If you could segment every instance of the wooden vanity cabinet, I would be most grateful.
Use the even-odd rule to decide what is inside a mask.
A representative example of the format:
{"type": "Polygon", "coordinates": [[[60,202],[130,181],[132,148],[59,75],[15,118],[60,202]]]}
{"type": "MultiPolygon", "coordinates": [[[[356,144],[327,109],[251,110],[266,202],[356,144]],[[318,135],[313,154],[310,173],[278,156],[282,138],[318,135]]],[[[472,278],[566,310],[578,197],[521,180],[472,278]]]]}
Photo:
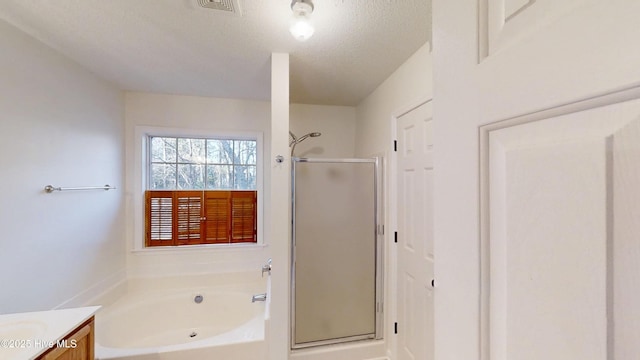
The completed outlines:
{"type": "Polygon", "coordinates": [[[36,359],[39,360],[94,360],[94,317],[92,317],[76,328],[59,343],[61,347],[55,346],[36,359]]]}

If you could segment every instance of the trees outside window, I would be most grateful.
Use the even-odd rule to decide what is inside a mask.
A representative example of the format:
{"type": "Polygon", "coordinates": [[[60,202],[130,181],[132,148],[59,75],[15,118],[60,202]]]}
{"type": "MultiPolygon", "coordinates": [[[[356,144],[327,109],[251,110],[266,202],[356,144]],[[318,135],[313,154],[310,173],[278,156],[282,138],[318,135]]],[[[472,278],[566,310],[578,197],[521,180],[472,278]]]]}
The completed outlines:
{"type": "Polygon", "coordinates": [[[232,190],[256,190],[257,141],[253,140],[214,139],[164,137],[150,137],[150,175],[149,190],[198,190],[203,189],[232,190]]]}

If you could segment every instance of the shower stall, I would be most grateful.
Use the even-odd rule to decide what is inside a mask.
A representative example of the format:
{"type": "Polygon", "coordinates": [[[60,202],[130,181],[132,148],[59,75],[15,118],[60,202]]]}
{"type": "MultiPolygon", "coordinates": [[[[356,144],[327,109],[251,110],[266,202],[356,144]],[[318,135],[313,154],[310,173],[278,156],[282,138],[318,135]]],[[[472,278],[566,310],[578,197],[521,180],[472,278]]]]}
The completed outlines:
{"type": "Polygon", "coordinates": [[[380,158],[350,159],[299,158],[292,157],[292,198],[291,347],[295,349],[369,339],[380,339],[382,335],[382,244],[380,240],[382,233],[380,206],[380,158]]]}

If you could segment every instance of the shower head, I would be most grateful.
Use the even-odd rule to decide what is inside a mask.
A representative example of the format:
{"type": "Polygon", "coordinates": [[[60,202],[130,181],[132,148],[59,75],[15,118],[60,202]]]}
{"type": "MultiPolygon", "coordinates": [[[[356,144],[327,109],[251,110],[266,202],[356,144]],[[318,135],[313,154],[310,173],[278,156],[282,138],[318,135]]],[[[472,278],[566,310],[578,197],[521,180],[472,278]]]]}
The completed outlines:
{"type": "Polygon", "coordinates": [[[306,134],[296,140],[296,143],[299,143],[305,140],[306,138],[311,137],[317,137],[321,136],[321,133],[319,132],[313,132],[306,134]]]}
{"type": "Polygon", "coordinates": [[[297,144],[305,140],[306,138],[311,137],[318,137],[322,135],[320,132],[312,132],[304,135],[299,138],[294,134],[290,131],[289,132],[289,146],[292,146],[293,144],[297,144]]]}
{"type": "Polygon", "coordinates": [[[291,148],[291,155],[292,157],[296,146],[296,145],[300,143],[306,139],[310,137],[317,137],[321,136],[321,132],[314,132],[308,133],[298,138],[290,130],[289,133],[289,139],[290,137],[289,145],[291,148]]]}

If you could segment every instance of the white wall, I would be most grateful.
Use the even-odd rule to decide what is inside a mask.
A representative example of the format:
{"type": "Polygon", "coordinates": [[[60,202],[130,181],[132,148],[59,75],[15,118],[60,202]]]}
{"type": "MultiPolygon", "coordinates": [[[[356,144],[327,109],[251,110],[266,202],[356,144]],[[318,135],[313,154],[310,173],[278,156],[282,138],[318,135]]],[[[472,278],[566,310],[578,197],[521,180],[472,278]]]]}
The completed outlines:
{"type": "Polygon", "coordinates": [[[115,87],[96,77],[83,68],[4,22],[0,20],[0,79],[0,185],[3,191],[0,219],[0,313],[43,310],[61,306],[80,305],[123,278],[125,265],[123,219],[124,178],[123,101],[121,92],[115,87]],[[113,184],[118,190],[44,193],[43,189],[46,184],[65,187],[113,184]]]}
{"type": "MultiPolygon", "coordinates": [[[[385,227],[390,230],[395,220],[390,207],[393,182],[391,178],[390,157],[392,153],[392,128],[396,122],[392,119],[398,116],[432,97],[432,84],[433,80],[432,67],[432,57],[430,51],[430,46],[427,42],[403,64],[372,93],[356,107],[356,156],[383,156],[385,164],[384,170],[385,176],[384,181],[385,227]]],[[[387,235],[384,242],[386,245],[385,250],[385,337],[388,346],[387,351],[392,354],[394,345],[393,340],[392,325],[397,319],[395,311],[396,307],[396,265],[393,261],[396,257],[395,249],[387,235]]]]}
{"type": "MultiPolygon", "coordinates": [[[[144,195],[140,177],[143,165],[140,156],[140,151],[135,151],[140,142],[136,138],[136,127],[159,127],[183,129],[188,133],[196,134],[200,131],[219,132],[263,132],[263,154],[268,157],[270,149],[270,103],[262,101],[251,101],[228,99],[129,92],[125,94],[127,194],[127,250],[135,249],[134,242],[142,243],[144,224],[142,201],[144,195]]],[[[258,271],[269,256],[264,246],[247,246],[239,245],[213,248],[151,249],[136,251],[128,251],[128,276],[156,276],[213,272],[258,271]]],[[[269,208],[269,167],[265,166],[263,199],[264,210],[269,208]]],[[[268,224],[270,224],[270,213],[265,210],[263,235],[268,233],[268,224]]],[[[269,159],[262,159],[267,163],[269,159]]]]}
{"type": "Polygon", "coordinates": [[[331,106],[296,104],[290,104],[290,130],[299,137],[311,132],[321,132],[321,137],[308,138],[295,147],[295,157],[313,157],[330,158],[353,157],[355,153],[356,119],[354,107],[344,106],[331,106]]]}
{"type": "Polygon", "coordinates": [[[375,154],[386,153],[391,147],[391,120],[393,116],[397,116],[422,102],[432,97],[432,63],[429,43],[426,43],[417,51],[374,91],[356,107],[356,155],[361,156],[371,156],[375,154]]]}
{"type": "Polygon", "coordinates": [[[290,161],[284,161],[279,163],[275,160],[278,155],[288,159],[289,101],[290,96],[289,85],[289,54],[279,53],[273,53],[271,60],[271,116],[270,120],[272,145],[269,159],[265,160],[266,167],[270,168],[272,176],[269,191],[272,201],[269,208],[273,220],[269,230],[269,234],[271,241],[271,254],[273,262],[271,281],[270,317],[266,331],[266,337],[268,345],[267,359],[272,360],[287,359],[289,351],[290,267],[290,229],[291,224],[290,217],[290,161]]]}

